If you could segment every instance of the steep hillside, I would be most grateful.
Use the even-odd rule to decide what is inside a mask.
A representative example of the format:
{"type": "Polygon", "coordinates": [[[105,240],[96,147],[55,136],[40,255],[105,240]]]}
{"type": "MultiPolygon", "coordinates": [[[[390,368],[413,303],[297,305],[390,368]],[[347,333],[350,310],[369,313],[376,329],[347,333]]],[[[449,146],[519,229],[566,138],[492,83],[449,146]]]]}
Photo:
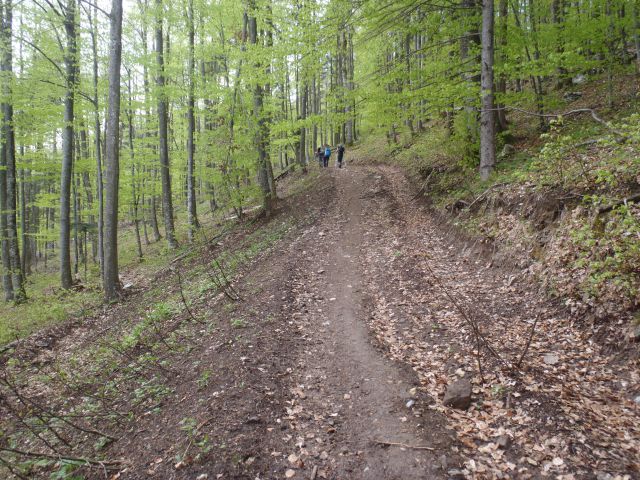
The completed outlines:
{"type": "Polygon", "coordinates": [[[445,222],[457,227],[457,231],[482,244],[491,252],[494,261],[512,265],[537,277],[542,287],[552,296],[559,297],[585,327],[616,349],[640,339],[640,205],[640,121],[637,76],[616,79],[617,102],[612,110],[605,105],[606,82],[595,80],[555,94],[564,102],[555,111],[569,115],[549,116],[546,132],[540,133],[537,117],[522,110],[509,112],[510,128],[502,137],[500,161],[489,182],[481,182],[476,173],[475,162],[466,160],[469,146],[439,121],[432,122],[423,135],[403,136],[399,143],[363,142],[354,154],[365,160],[402,165],[410,174],[420,191],[445,222]]]}

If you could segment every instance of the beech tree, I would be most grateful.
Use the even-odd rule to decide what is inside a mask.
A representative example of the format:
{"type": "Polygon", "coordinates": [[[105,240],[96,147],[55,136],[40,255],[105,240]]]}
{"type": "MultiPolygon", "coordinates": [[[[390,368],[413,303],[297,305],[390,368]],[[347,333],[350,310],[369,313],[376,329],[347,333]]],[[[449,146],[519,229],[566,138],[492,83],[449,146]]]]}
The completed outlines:
{"type": "Polygon", "coordinates": [[[114,43],[111,34],[116,8],[105,0],[33,0],[29,2],[1,1],[2,13],[2,153],[0,157],[0,255],[5,300],[23,300],[25,275],[58,272],[60,285],[67,290],[76,282],[103,284],[106,299],[116,298],[123,239],[132,243],[136,259],[143,259],[147,245],[161,240],[161,229],[170,249],[196,238],[199,227],[234,212],[242,222],[248,209],[259,204],[267,216],[273,213],[277,201],[275,177],[293,167],[305,170],[318,146],[344,144],[385,135],[392,146],[443,123],[452,143],[461,145],[460,166],[490,179],[499,139],[510,137],[510,108],[527,108],[537,115],[539,130],[549,128],[544,116],[557,108],[557,90],[590,75],[602,75],[612,97],[617,72],[633,73],[638,63],[640,28],[637,2],[595,0],[589,3],[548,0],[417,2],[410,0],[325,1],[309,0],[179,0],[137,0],[129,4],[121,33],[126,82],[116,76],[114,43]],[[127,117],[120,122],[116,109],[123,102],[127,117]],[[126,100],[115,98],[126,88],[126,100]]]}
{"type": "Polygon", "coordinates": [[[109,83],[108,98],[108,113],[106,125],[105,189],[104,244],[104,291],[106,300],[111,301],[117,298],[119,290],[118,263],[118,217],[120,162],[120,87],[120,77],[122,42],[122,20],[123,15],[122,0],[112,0],[110,36],[110,46],[108,76],[109,83]]]}

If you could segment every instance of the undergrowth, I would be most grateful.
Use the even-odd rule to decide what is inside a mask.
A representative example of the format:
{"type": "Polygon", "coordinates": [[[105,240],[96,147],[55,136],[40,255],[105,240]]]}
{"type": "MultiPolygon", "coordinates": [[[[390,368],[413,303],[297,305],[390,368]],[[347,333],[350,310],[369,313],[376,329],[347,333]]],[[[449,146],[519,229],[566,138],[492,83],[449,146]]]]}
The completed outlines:
{"type": "Polygon", "coordinates": [[[437,210],[454,215],[452,221],[469,234],[486,238],[508,249],[517,250],[537,266],[537,271],[552,293],[573,299],[571,305],[584,312],[587,308],[603,318],[640,308],[640,209],[637,202],[623,200],[640,194],[640,116],[637,112],[637,98],[615,112],[608,112],[613,119],[606,127],[594,122],[588,116],[559,119],[550,123],[547,131],[541,134],[532,128],[532,119],[515,114],[511,115],[512,131],[504,133],[499,140],[497,165],[488,182],[480,181],[477,168],[477,143],[467,136],[463,123],[456,121],[449,127],[442,121],[432,122],[424,133],[412,135],[404,131],[395,143],[380,137],[362,142],[353,154],[365,161],[399,165],[413,177],[415,184],[437,210]],[[512,146],[502,149],[506,142],[513,142],[512,146]]]}

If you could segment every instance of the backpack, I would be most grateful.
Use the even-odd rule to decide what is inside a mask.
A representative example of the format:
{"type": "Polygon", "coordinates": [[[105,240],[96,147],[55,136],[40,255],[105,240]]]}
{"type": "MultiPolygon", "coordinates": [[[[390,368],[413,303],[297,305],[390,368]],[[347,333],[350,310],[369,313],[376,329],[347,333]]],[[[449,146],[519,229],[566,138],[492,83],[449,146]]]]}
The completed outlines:
{"type": "Polygon", "coordinates": [[[329,157],[331,154],[331,150],[328,146],[325,150],[325,154],[324,152],[325,157],[329,157]]]}

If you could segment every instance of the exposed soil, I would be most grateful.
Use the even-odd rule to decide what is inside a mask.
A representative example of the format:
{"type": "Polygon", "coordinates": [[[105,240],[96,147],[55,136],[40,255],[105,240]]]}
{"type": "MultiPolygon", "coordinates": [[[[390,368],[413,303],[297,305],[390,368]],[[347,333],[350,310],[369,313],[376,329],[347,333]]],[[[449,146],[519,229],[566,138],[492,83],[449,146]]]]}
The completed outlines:
{"type": "MultiPolygon", "coordinates": [[[[90,398],[93,411],[119,412],[116,420],[87,416],[75,421],[86,430],[55,424],[67,445],[57,445],[61,454],[120,461],[108,472],[100,466],[76,470],[87,478],[140,479],[317,479],[529,478],[550,475],[559,478],[632,478],[640,471],[638,406],[632,401],[639,388],[637,356],[617,365],[573,325],[569,317],[534,288],[525,272],[491,267],[490,260],[447,235],[413,199],[412,189],[398,171],[383,166],[322,170],[305,190],[289,184],[278,214],[267,224],[253,222],[173,266],[184,278],[185,289],[192,294],[198,286],[189,279],[223,252],[239,252],[260,227],[285,233],[237,270],[232,286],[242,299],[234,302],[218,290],[206,290],[182,312],[164,320],[155,335],[120,354],[118,366],[107,371],[94,364],[96,344],[108,351],[110,335],[119,338],[141,319],[151,304],[178,293],[174,272],[167,270],[116,306],[24,342],[13,355],[21,360],[4,368],[19,393],[34,399],[48,412],[85,412],[90,398]],[[445,386],[460,376],[473,381],[474,403],[467,412],[442,406],[445,386]],[[540,320],[522,366],[514,369],[537,316],[540,320]],[[107,432],[116,439],[95,452],[96,431],[107,432]],[[472,322],[476,322],[487,343],[478,352],[472,322]],[[60,378],[59,372],[74,370],[79,378],[60,378]],[[97,387],[111,382],[115,384],[113,395],[97,387]],[[46,348],[37,346],[41,338],[48,338],[46,348]]],[[[22,432],[15,419],[30,410],[13,392],[5,392],[7,403],[0,406],[2,431],[22,432]]],[[[25,434],[18,446],[22,450],[51,453],[40,439],[25,434]]],[[[47,477],[53,465],[32,468],[28,477],[47,477]]]]}

